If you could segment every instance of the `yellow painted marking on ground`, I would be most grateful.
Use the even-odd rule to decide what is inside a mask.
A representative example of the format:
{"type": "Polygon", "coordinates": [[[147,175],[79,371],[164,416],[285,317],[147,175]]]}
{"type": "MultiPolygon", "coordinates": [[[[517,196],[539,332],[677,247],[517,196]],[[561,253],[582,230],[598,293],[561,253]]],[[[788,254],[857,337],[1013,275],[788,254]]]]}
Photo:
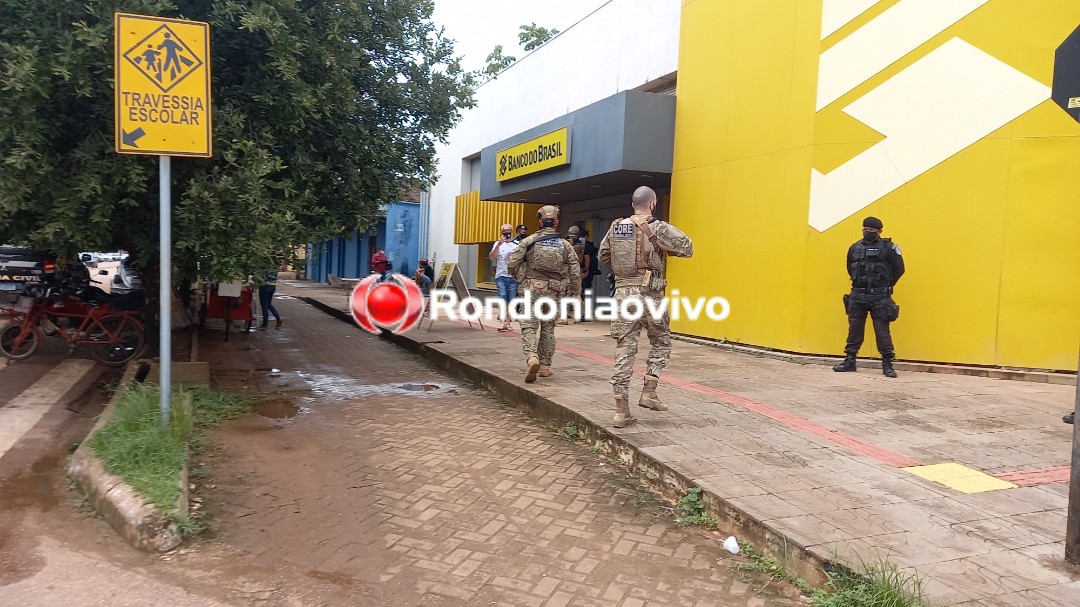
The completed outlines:
{"type": "Polygon", "coordinates": [[[966,494],[1016,488],[1016,485],[960,464],[952,463],[938,464],[903,468],[907,471],[920,477],[940,484],[966,494]]]}

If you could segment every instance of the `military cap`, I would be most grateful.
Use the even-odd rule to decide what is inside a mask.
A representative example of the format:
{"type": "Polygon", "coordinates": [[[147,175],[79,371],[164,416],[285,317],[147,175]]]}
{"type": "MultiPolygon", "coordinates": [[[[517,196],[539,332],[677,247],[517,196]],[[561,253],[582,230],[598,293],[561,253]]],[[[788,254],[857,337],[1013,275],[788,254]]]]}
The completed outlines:
{"type": "Polygon", "coordinates": [[[580,229],[579,227],[575,225],[576,226],[571,226],[568,231],[568,233],[572,235],[576,235],[580,233],[580,229]]]}
{"type": "Polygon", "coordinates": [[[558,219],[559,213],[558,207],[551,205],[547,205],[540,208],[537,214],[538,219],[558,219]]]}
{"type": "Polygon", "coordinates": [[[883,229],[883,223],[877,218],[871,216],[864,219],[862,226],[868,228],[872,228],[880,230],[883,229]]]}

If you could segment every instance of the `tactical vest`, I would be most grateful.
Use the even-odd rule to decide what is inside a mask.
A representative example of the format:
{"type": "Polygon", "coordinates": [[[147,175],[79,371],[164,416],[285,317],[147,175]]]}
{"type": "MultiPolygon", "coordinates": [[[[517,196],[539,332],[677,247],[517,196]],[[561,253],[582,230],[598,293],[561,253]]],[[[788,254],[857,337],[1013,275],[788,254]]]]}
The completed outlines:
{"type": "Polygon", "coordinates": [[[533,235],[524,240],[520,245],[526,247],[525,260],[528,271],[526,276],[532,275],[536,272],[546,274],[561,274],[570,262],[568,249],[562,245],[562,237],[556,233],[543,235],[533,235]]]}
{"type": "Polygon", "coordinates": [[[887,249],[891,244],[891,239],[882,238],[875,242],[871,243],[861,240],[855,244],[852,254],[850,273],[852,280],[853,287],[858,288],[876,289],[891,286],[893,270],[891,265],[885,260],[887,249]]]}
{"type": "Polygon", "coordinates": [[[579,265],[583,263],[584,259],[585,245],[583,241],[579,237],[577,243],[573,244],[573,248],[576,254],[578,259],[579,265]]]}
{"type": "Polygon", "coordinates": [[[655,236],[649,224],[654,219],[650,216],[636,215],[630,217],[631,223],[621,223],[623,219],[615,219],[609,230],[611,246],[611,267],[616,278],[626,279],[639,277],[647,270],[652,270],[659,278],[664,269],[664,251],[655,243],[655,236]],[[653,255],[648,254],[647,241],[653,241],[653,255]]]}

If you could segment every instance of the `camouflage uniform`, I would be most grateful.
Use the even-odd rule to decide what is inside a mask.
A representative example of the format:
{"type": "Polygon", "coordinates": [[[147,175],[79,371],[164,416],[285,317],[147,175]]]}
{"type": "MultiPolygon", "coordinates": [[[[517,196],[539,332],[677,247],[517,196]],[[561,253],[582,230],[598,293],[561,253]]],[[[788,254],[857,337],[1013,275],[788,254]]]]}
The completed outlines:
{"type": "MultiPolygon", "coordinates": [[[[520,321],[524,354],[527,360],[526,382],[531,383],[538,372],[542,376],[552,375],[551,364],[555,348],[555,320],[541,321],[536,318],[536,298],[551,297],[558,306],[558,299],[568,295],[579,296],[581,279],[579,265],[573,247],[552,228],[544,228],[522,240],[519,246],[508,258],[508,269],[520,283],[522,294],[529,293],[534,301],[532,313],[529,318],[520,321]]],[[[538,215],[542,218],[557,218],[557,210],[553,207],[543,207],[538,215]]]]}
{"type": "Polygon", "coordinates": [[[666,311],[661,320],[653,320],[644,301],[651,300],[657,306],[664,297],[666,264],[666,256],[689,257],[693,255],[692,242],[686,234],[669,224],[647,215],[638,214],[630,218],[614,221],[599,247],[599,259],[601,263],[612,266],[615,277],[615,298],[620,310],[625,300],[638,299],[644,312],[638,321],[614,320],[611,324],[611,335],[617,341],[615,370],[611,382],[615,391],[617,410],[616,427],[635,421],[626,404],[641,328],[645,328],[651,347],[647,360],[647,374],[643,393],[638,405],[655,410],[666,410],[654,393],[661,370],[665,367],[670,357],[671,347],[669,316],[666,311]]]}

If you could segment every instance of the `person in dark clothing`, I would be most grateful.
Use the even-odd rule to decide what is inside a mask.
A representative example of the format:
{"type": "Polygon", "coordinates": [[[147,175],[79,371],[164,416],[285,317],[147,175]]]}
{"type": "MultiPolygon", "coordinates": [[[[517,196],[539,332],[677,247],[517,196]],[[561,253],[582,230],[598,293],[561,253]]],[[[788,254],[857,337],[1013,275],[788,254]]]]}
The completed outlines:
{"type": "Polygon", "coordinates": [[[589,233],[586,229],[581,232],[581,238],[584,243],[584,255],[587,266],[582,269],[582,290],[593,288],[593,278],[599,275],[598,249],[593,242],[589,240],[589,233]]]}
{"type": "MultiPolygon", "coordinates": [[[[580,234],[580,239],[584,246],[583,257],[583,264],[581,268],[582,277],[581,290],[583,300],[587,297],[592,297],[591,293],[587,295],[586,290],[591,291],[593,288],[595,276],[600,275],[599,268],[598,253],[598,249],[593,242],[589,240],[589,232],[583,229],[580,234]]],[[[582,312],[581,322],[589,322],[589,319],[582,312]]]]}
{"type": "Polygon", "coordinates": [[[270,272],[265,278],[265,284],[259,287],[258,292],[262,317],[261,329],[266,329],[268,326],[268,321],[270,313],[274,316],[276,323],[276,328],[280,328],[283,322],[281,317],[272,302],[276,290],[277,272],[270,272]]]}
{"type": "Polygon", "coordinates": [[[413,279],[420,288],[422,292],[425,296],[429,294],[431,286],[434,282],[434,271],[426,258],[419,261],[419,265],[413,279]]]}
{"type": "Polygon", "coordinates": [[[865,323],[868,313],[872,320],[878,348],[882,356],[882,369],[885,376],[892,378],[897,377],[892,362],[896,358],[889,325],[899,317],[899,307],[892,298],[893,289],[906,270],[900,249],[891,239],[880,237],[884,225],[876,217],[867,217],[863,223],[863,238],[849,247],[846,260],[847,269],[852,282],[851,294],[843,296],[849,325],[844,361],[832,368],[838,372],[856,371],[856,356],[864,340],[865,323]]]}

